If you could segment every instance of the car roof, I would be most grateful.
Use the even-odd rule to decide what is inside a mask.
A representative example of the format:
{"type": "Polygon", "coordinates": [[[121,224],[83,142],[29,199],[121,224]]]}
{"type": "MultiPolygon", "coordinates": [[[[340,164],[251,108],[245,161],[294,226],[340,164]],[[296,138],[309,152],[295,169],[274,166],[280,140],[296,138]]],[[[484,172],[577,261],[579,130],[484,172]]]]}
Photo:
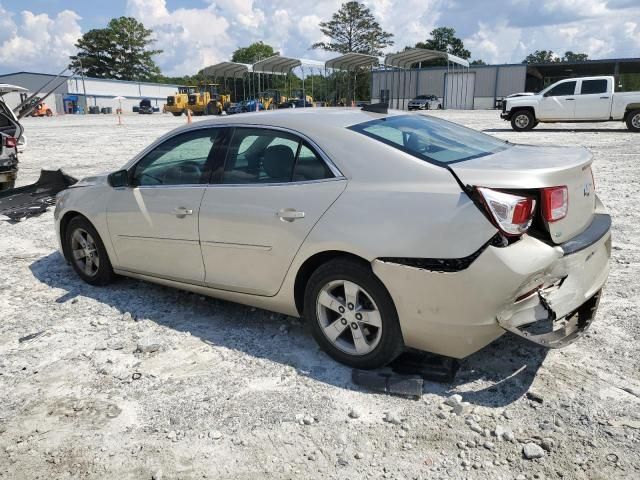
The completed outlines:
{"type": "Polygon", "coordinates": [[[314,130],[334,127],[341,129],[353,125],[389,116],[402,115],[408,112],[391,110],[386,114],[382,114],[364,111],[359,108],[327,107],[309,107],[307,108],[283,109],[271,111],[251,112],[226,116],[217,116],[194,122],[190,125],[181,128],[185,130],[192,128],[200,128],[208,126],[227,125],[236,125],[240,124],[247,125],[273,126],[295,130],[308,135],[312,135],[314,130]]]}

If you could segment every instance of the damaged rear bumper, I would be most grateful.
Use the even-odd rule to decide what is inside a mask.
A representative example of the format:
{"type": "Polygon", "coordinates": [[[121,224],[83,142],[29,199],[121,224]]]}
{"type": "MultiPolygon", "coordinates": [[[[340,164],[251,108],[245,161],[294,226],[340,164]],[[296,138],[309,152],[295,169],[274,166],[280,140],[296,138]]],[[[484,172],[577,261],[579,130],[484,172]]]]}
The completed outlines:
{"type": "Polygon", "coordinates": [[[598,229],[590,227],[582,234],[563,245],[553,246],[526,235],[517,242],[506,247],[489,246],[466,268],[453,272],[437,271],[375,259],[372,264],[374,272],[383,282],[389,291],[397,309],[404,341],[406,346],[456,358],[463,358],[482,348],[508,331],[547,347],[559,347],[574,341],[592,322],[602,289],[608,277],[611,243],[609,215],[599,213],[593,218],[598,229]]]}
{"type": "Polygon", "coordinates": [[[559,246],[565,255],[527,285],[534,287],[530,295],[517,301],[511,306],[498,314],[497,321],[502,328],[540,345],[551,348],[560,348],[573,342],[589,327],[593,320],[599,303],[601,292],[609,273],[609,260],[611,251],[610,216],[606,214],[596,214],[592,223],[583,233],[559,246]]]}

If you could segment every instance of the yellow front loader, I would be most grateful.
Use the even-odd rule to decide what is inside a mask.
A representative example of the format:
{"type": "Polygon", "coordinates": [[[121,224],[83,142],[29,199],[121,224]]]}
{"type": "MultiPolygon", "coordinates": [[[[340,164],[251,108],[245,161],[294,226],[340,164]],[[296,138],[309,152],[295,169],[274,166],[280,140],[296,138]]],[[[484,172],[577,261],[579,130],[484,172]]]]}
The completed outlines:
{"type": "Polygon", "coordinates": [[[176,94],[167,97],[167,101],[164,107],[164,111],[171,113],[175,116],[179,116],[187,112],[189,96],[197,91],[197,86],[179,86],[176,94]]]}

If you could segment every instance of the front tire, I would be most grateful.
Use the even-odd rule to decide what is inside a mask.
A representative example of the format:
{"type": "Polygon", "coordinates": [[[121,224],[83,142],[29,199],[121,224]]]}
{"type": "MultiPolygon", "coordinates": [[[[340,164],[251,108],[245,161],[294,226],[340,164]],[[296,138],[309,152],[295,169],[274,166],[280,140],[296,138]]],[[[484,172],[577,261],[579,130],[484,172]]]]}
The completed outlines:
{"type": "Polygon", "coordinates": [[[626,119],[626,124],[628,129],[633,132],[640,132],[640,109],[636,110],[633,110],[628,113],[626,119]]]}
{"type": "Polygon", "coordinates": [[[404,346],[396,310],[388,291],[367,265],[348,259],[335,259],[321,266],[312,275],[305,290],[304,313],[315,339],[322,349],[334,359],[351,367],[363,369],[374,369],[388,364],[402,352],[404,346]]]}
{"type": "Polygon", "coordinates": [[[98,233],[90,222],[85,217],[77,216],[71,220],[67,226],[65,234],[65,250],[73,268],[80,278],[91,285],[100,286],[106,285],[112,282],[115,276],[107,252],[101,239],[98,233]]]}
{"type": "Polygon", "coordinates": [[[519,110],[512,115],[511,122],[512,129],[516,131],[527,131],[532,129],[536,124],[536,120],[532,112],[528,110],[519,110]]]}

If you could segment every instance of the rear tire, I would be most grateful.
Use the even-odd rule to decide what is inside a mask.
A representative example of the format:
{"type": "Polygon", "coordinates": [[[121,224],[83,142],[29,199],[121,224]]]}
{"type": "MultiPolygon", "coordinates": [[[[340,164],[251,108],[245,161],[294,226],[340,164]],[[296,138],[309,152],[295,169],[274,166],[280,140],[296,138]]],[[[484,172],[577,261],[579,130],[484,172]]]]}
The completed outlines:
{"type": "Polygon", "coordinates": [[[638,110],[633,110],[628,113],[626,119],[626,124],[628,129],[633,132],[640,132],[640,109],[636,109],[638,110]]]}
{"type": "Polygon", "coordinates": [[[107,252],[101,239],[98,233],[90,222],[85,218],[81,216],[77,216],[72,218],[67,226],[65,234],[65,250],[73,268],[80,278],[91,285],[98,286],[103,286],[112,282],[115,276],[107,252]]]}
{"type": "Polygon", "coordinates": [[[536,120],[532,112],[528,110],[519,110],[512,114],[511,123],[512,129],[516,131],[526,131],[530,130],[536,126],[536,120]]]}
{"type": "Polygon", "coordinates": [[[396,310],[388,291],[367,265],[348,259],[334,259],[319,267],[312,275],[305,289],[304,306],[304,315],[315,339],[322,349],[335,360],[351,367],[363,369],[374,369],[388,364],[403,351],[404,344],[396,310]]]}
{"type": "Polygon", "coordinates": [[[178,116],[182,116],[182,112],[171,112],[173,116],[180,117],[178,116]]]}

